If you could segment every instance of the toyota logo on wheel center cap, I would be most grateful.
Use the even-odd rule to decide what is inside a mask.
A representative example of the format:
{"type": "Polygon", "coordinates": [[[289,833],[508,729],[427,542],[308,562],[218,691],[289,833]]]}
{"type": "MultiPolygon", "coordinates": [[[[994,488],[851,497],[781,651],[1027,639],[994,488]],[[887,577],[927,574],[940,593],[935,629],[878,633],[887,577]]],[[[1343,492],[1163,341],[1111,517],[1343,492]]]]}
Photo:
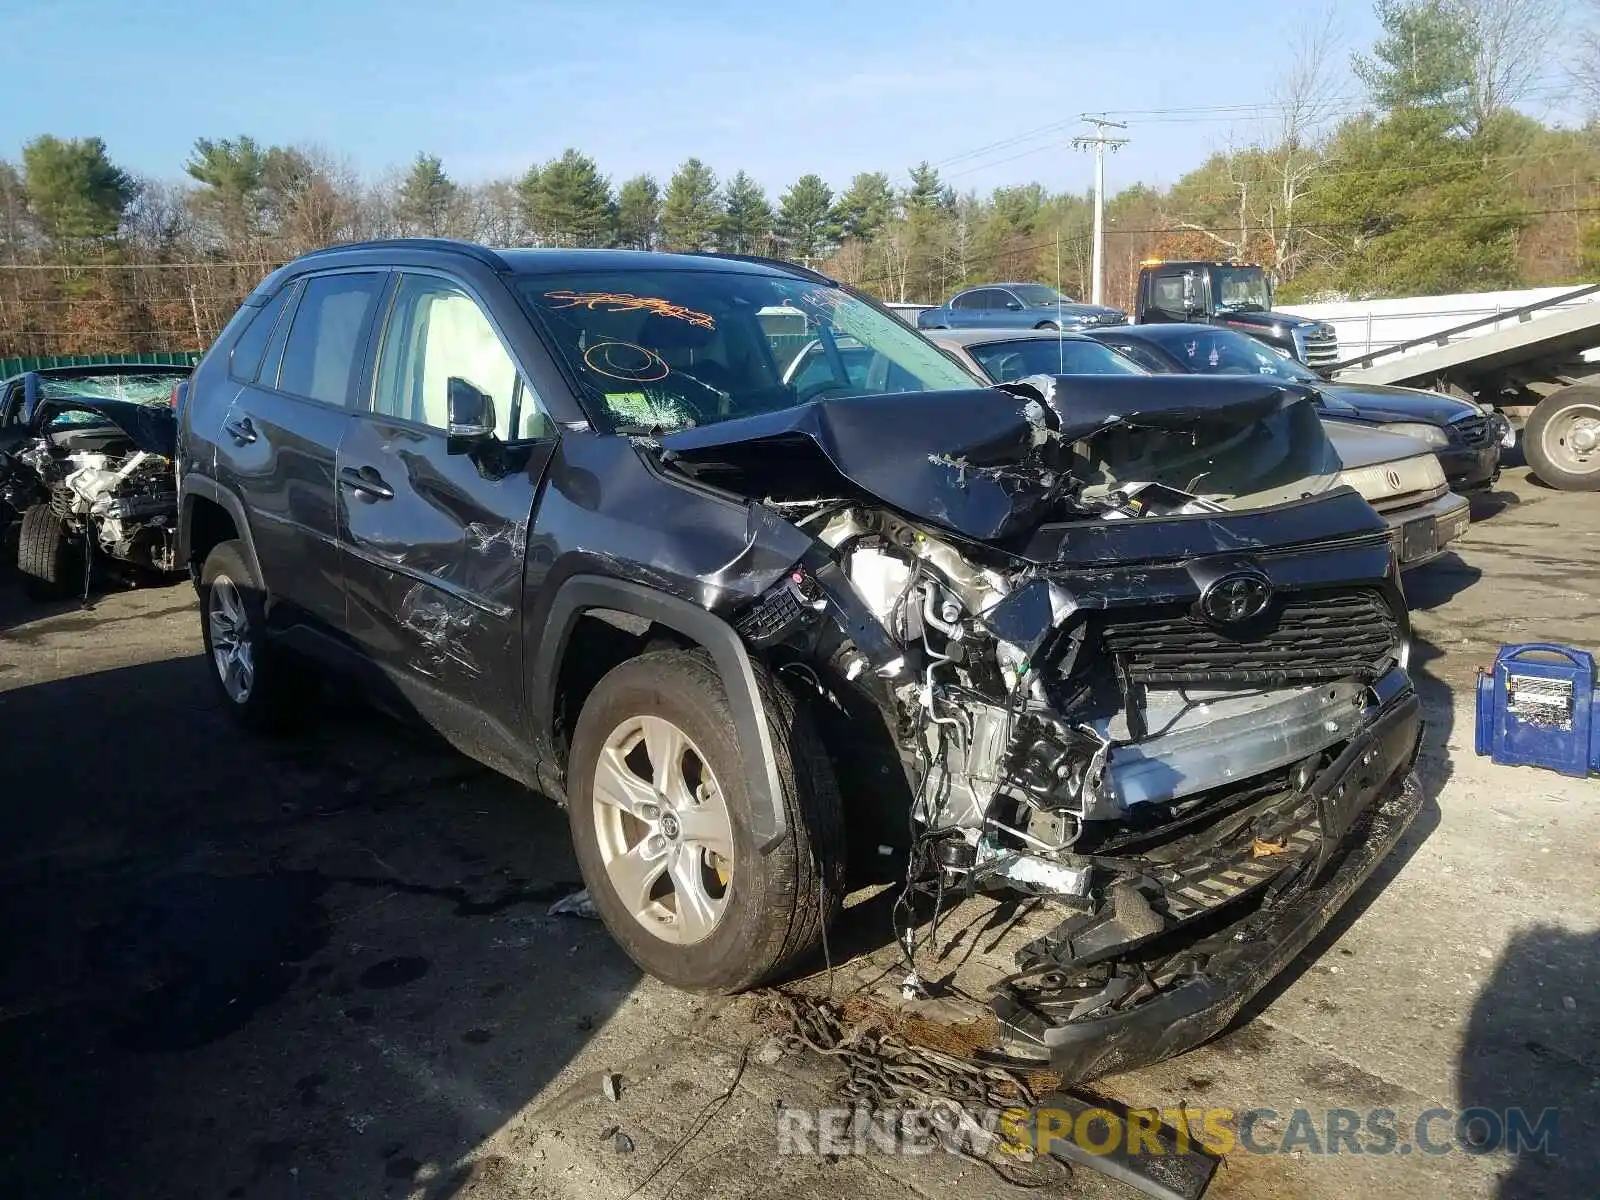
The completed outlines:
{"type": "Polygon", "coordinates": [[[1264,574],[1253,572],[1233,572],[1223,576],[1206,587],[1200,596],[1199,609],[1205,619],[1215,625],[1239,624],[1260,616],[1270,605],[1273,594],[1272,584],[1264,574]]]}

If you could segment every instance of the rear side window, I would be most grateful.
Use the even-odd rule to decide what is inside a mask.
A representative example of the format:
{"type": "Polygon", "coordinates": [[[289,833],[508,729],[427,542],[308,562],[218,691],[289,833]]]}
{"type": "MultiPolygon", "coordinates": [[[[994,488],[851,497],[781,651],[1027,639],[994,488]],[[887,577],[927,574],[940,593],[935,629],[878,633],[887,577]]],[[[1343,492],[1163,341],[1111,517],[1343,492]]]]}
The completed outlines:
{"type": "Polygon", "coordinates": [[[289,333],[278,378],[279,389],[340,408],[346,404],[372,310],[387,278],[382,272],[315,277],[307,281],[289,333]]]}
{"type": "Polygon", "coordinates": [[[1116,349],[1144,368],[1155,373],[1179,373],[1179,369],[1158,353],[1136,342],[1112,342],[1116,349]]]}
{"type": "Polygon", "coordinates": [[[259,310],[236,341],[232,351],[230,373],[234,379],[252,383],[257,377],[267,344],[286,306],[290,290],[286,288],[281,290],[259,310]]]}

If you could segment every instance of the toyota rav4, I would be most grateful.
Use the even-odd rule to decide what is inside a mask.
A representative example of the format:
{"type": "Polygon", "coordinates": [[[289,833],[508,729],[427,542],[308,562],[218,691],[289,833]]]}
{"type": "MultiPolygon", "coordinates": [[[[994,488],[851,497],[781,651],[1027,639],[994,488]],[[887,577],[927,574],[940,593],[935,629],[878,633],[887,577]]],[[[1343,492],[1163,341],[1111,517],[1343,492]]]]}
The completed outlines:
{"type": "Polygon", "coordinates": [[[1411,774],[1421,721],[1406,667],[1408,622],[1387,525],[1346,485],[1306,390],[1271,379],[1039,376],[990,388],[877,304],[818,274],[774,261],[613,251],[503,250],[431,240],[344,246],[301,257],[260,284],[195,371],[178,430],[179,550],[199,589],[205,645],[221,700],[250,727],[290,723],[319,667],[344,670],[472,756],[564,803],[584,880],[612,935],[645,970],[684,988],[737,991],[793,969],[817,947],[847,888],[847,851],[889,846],[913,901],[1006,889],[1046,899],[1060,923],[1020,952],[1019,970],[994,993],[1002,1049],[1080,1077],[1176,1053],[1215,1031],[1319,930],[1404,831],[1422,801],[1411,774]]]}

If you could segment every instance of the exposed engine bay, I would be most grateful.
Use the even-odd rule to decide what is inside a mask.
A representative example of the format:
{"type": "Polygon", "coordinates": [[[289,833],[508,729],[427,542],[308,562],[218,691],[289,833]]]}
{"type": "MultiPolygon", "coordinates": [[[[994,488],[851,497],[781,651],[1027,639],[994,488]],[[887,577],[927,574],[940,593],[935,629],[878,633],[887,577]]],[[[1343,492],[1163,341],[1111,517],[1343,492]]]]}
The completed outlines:
{"type": "MultiPolygon", "coordinates": [[[[662,438],[667,462],[703,481],[746,492],[760,471],[762,501],[813,540],[809,553],[735,624],[747,643],[780,662],[794,662],[823,695],[845,687],[869,698],[895,743],[913,797],[906,891],[933,899],[999,888],[1047,898],[1061,908],[1060,925],[1024,949],[999,1011],[1011,1041],[1039,1051],[1072,1021],[1116,1013],[1203,972],[1216,922],[1265,910],[1311,886],[1380,793],[1410,772],[1419,724],[1405,663],[1408,632],[1392,549],[1382,520],[1337,479],[1308,402],[1277,387],[1185,390],[1165,410],[1133,411],[1115,405],[1115,381],[1096,380],[1092,396],[1068,396],[1071,380],[1035,379],[1010,387],[1016,406],[995,399],[964,452],[922,450],[917,429],[846,400],[779,415],[758,438],[735,438],[727,425],[662,438]]],[[[906,985],[915,989],[914,930],[896,930],[913,966],[906,985]]]]}
{"type": "Polygon", "coordinates": [[[0,449],[0,500],[20,516],[38,505],[48,506],[59,522],[64,536],[81,547],[86,572],[96,555],[164,573],[177,570],[177,494],[172,462],[174,429],[170,413],[137,401],[50,399],[41,403],[29,422],[25,435],[0,449]]]}

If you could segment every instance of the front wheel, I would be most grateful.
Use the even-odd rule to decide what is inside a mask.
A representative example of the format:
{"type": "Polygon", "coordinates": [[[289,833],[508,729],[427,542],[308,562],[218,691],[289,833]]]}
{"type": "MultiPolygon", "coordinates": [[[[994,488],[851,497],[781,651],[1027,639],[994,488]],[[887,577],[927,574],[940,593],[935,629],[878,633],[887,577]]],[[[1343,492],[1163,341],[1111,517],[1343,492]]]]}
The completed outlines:
{"type": "Polygon", "coordinates": [[[746,753],[735,733],[734,715],[718,673],[703,652],[673,650],[645,654],[613,668],[589,695],[575,727],[567,774],[570,824],[580,868],[592,899],[614,938],[643,970],[682,989],[729,993],[744,990],[790,970],[815,950],[843,900],[845,858],[837,784],[820,742],[791,693],[758,666],[757,677],[773,747],[788,831],[779,845],[761,855],[751,834],[752,804],[746,785],[746,753]]]}
{"type": "Polygon", "coordinates": [[[226,541],[213,548],[202,566],[200,594],[204,646],[213,681],[230,712],[240,724],[253,730],[279,732],[290,729],[303,714],[309,684],[303,664],[266,638],[265,589],[250,564],[241,541],[226,541]]]}
{"type": "Polygon", "coordinates": [[[1049,321],[1045,321],[1038,324],[1033,328],[1040,331],[1054,331],[1059,332],[1060,328],[1057,322],[1049,321]]]}
{"type": "Polygon", "coordinates": [[[1523,432],[1524,454],[1535,475],[1551,486],[1565,490],[1600,490],[1600,386],[1581,385],[1565,388],[1542,401],[1529,419],[1523,432]]]}
{"type": "Polygon", "coordinates": [[[37,601],[65,598],[83,585],[82,546],[48,502],[30,506],[23,514],[19,526],[17,564],[29,596],[37,601]]]}

